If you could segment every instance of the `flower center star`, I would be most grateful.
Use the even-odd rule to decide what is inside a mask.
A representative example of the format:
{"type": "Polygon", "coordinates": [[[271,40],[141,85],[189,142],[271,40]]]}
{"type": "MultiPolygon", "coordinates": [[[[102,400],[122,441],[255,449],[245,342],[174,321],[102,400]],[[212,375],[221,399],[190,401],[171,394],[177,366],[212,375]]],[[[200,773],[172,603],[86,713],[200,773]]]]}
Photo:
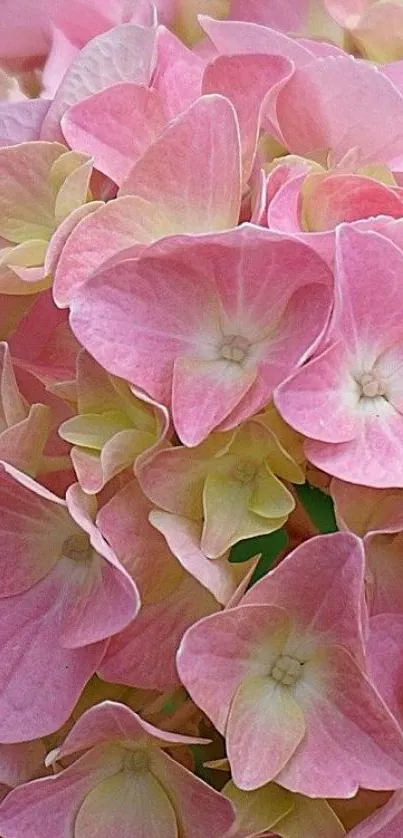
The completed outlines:
{"type": "Polygon", "coordinates": [[[358,381],[361,392],[361,397],[371,398],[382,397],[386,395],[385,385],[380,376],[376,372],[372,371],[363,374],[358,381]]]}
{"type": "Polygon", "coordinates": [[[246,458],[241,460],[237,463],[233,473],[233,476],[236,481],[242,484],[247,484],[251,482],[256,476],[257,469],[256,463],[251,459],[246,458]]]}
{"type": "Polygon", "coordinates": [[[232,335],[227,337],[224,343],[222,344],[220,349],[221,357],[226,360],[241,364],[247,356],[250,346],[250,342],[245,338],[240,336],[232,335]]]}
{"type": "Polygon", "coordinates": [[[63,544],[62,551],[63,556],[78,562],[86,561],[90,559],[92,554],[92,548],[88,536],[84,533],[78,533],[68,537],[63,544]]]}
{"type": "Polygon", "coordinates": [[[144,750],[128,751],[124,758],[123,765],[123,770],[136,774],[143,774],[148,772],[150,768],[150,758],[148,753],[144,750]]]}
{"type": "Polygon", "coordinates": [[[286,655],[282,655],[277,658],[269,675],[276,681],[285,686],[291,686],[299,680],[302,670],[303,664],[298,660],[292,657],[286,655]]]}

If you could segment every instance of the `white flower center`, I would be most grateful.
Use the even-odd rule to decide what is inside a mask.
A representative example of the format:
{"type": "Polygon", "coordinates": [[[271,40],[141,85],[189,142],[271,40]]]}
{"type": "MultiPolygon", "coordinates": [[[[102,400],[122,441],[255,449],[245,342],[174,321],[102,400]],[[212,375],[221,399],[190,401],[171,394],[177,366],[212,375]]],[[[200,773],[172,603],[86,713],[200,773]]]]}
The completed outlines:
{"type": "Polygon", "coordinates": [[[249,341],[247,339],[240,336],[233,335],[227,337],[225,341],[220,348],[221,357],[226,360],[241,364],[246,358],[250,345],[249,341]]]}
{"type": "Polygon", "coordinates": [[[279,683],[285,686],[291,686],[298,680],[301,674],[302,664],[300,661],[292,657],[286,655],[282,655],[277,658],[270,673],[270,676],[279,683]]]}
{"type": "Polygon", "coordinates": [[[89,538],[84,532],[82,533],[78,533],[70,536],[64,541],[62,549],[62,555],[77,562],[87,561],[92,556],[92,549],[89,538]]]}
{"type": "Polygon", "coordinates": [[[358,382],[361,389],[361,396],[369,398],[381,397],[386,395],[385,385],[380,376],[374,371],[363,373],[358,382]]]}

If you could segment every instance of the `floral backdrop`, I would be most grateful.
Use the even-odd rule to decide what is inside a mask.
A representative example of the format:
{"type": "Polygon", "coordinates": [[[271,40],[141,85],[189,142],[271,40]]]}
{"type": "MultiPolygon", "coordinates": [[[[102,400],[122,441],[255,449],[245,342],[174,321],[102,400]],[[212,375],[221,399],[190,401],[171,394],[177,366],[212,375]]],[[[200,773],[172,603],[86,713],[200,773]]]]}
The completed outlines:
{"type": "Polygon", "coordinates": [[[23,838],[397,838],[403,837],[403,1],[384,0],[0,0],[0,837],[23,838]]]}

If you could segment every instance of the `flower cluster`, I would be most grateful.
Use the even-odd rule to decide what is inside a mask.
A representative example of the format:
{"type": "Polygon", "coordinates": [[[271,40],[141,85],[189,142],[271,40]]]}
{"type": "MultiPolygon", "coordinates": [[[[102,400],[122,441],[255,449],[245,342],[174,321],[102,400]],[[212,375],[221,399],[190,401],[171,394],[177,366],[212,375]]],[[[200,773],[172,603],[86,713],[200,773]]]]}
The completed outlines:
{"type": "Polygon", "coordinates": [[[0,838],[324,838],[403,838],[403,2],[394,0],[2,0],[0,15],[0,838]]]}

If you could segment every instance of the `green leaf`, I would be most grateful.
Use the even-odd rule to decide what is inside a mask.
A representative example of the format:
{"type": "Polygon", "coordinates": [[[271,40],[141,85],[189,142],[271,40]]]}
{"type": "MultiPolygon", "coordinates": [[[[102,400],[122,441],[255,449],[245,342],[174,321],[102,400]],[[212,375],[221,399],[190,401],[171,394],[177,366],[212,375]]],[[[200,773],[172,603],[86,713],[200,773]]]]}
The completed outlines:
{"type": "Polygon", "coordinates": [[[317,488],[310,485],[308,482],[303,485],[294,487],[300,501],[311,520],[317,529],[322,533],[329,533],[336,532],[338,529],[335,517],[333,501],[330,497],[317,488]]]}
{"type": "Polygon", "coordinates": [[[246,561],[260,552],[262,556],[254,573],[250,584],[253,584],[266,574],[270,570],[279,554],[286,546],[288,542],[288,537],[285,529],[280,529],[268,535],[265,535],[243,540],[239,542],[232,548],[229,560],[232,562],[238,563],[246,561]]]}

